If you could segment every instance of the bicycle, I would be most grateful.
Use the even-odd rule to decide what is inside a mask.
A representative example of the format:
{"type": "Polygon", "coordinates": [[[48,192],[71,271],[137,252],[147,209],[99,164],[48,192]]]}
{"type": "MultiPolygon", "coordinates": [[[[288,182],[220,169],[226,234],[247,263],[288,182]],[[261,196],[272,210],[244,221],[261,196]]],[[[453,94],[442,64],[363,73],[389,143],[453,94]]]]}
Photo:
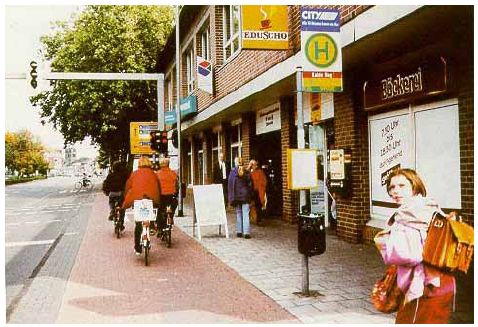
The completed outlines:
{"type": "Polygon", "coordinates": [[[149,252],[151,248],[150,227],[151,221],[154,221],[157,213],[157,209],[153,209],[151,200],[144,199],[142,200],[135,200],[135,203],[133,207],[134,212],[134,216],[135,222],[141,222],[142,230],[140,240],[140,244],[144,250],[144,254],[145,266],[148,266],[149,262],[149,252]]]}
{"type": "Polygon", "coordinates": [[[172,206],[167,206],[166,209],[166,227],[161,230],[161,234],[160,235],[158,230],[158,236],[160,236],[161,241],[166,243],[167,248],[171,248],[171,239],[172,241],[171,235],[173,224],[174,224],[173,219],[173,213],[171,207],[172,206]]]}
{"type": "Polygon", "coordinates": [[[124,230],[124,225],[123,227],[124,221],[121,225],[120,219],[121,211],[120,207],[121,203],[121,197],[118,197],[114,199],[114,205],[112,211],[112,215],[114,227],[114,232],[117,238],[119,239],[122,231],[124,230]]]}
{"type": "Polygon", "coordinates": [[[93,188],[93,184],[91,180],[85,177],[75,182],[75,183],[74,187],[77,192],[81,191],[82,188],[89,191],[93,188]]]}

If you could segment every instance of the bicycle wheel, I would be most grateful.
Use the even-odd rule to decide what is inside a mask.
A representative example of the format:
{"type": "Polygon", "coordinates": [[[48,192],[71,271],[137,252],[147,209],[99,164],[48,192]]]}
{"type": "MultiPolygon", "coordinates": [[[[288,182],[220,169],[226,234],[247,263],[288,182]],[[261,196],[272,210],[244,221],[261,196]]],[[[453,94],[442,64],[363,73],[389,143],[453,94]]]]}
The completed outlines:
{"type": "Polygon", "coordinates": [[[149,250],[149,246],[145,246],[147,247],[144,247],[145,255],[145,266],[148,266],[149,262],[148,261],[149,250]]]}
{"type": "Polygon", "coordinates": [[[91,181],[87,181],[86,184],[85,189],[88,189],[86,190],[91,191],[93,187],[93,183],[91,181]]]}
{"type": "Polygon", "coordinates": [[[115,223],[115,233],[117,238],[119,239],[120,237],[120,227],[118,223],[116,221],[115,223]]]}
{"type": "Polygon", "coordinates": [[[81,181],[77,181],[76,183],[75,181],[74,187],[77,192],[81,190],[82,186],[82,182],[81,181]]]}
{"type": "Polygon", "coordinates": [[[166,234],[166,242],[167,248],[170,248],[171,246],[171,232],[172,228],[170,224],[165,232],[166,234]]]}

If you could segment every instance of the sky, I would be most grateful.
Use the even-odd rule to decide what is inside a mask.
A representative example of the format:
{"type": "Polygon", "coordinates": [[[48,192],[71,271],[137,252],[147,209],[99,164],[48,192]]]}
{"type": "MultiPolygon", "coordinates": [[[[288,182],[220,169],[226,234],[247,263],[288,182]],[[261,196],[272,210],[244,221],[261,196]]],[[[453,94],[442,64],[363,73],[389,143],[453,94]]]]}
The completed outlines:
{"type": "MultiPolygon", "coordinates": [[[[47,81],[40,82],[35,90],[29,85],[29,81],[24,79],[10,79],[20,74],[29,74],[30,70],[29,63],[33,60],[37,61],[39,67],[37,71],[41,74],[41,69],[46,70],[49,65],[41,60],[38,54],[41,45],[40,37],[51,32],[52,22],[60,20],[68,20],[73,13],[78,10],[79,6],[73,5],[66,6],[54,5],[42,5],[38,6],[30,5],[8,5],[4,7],[5,13],[5,49],[4,53],[5,57],[5,100],[4,104],[5,122],[5,131],[14,132],[23,129],[27,129],[40,139],[43,144],[50,148],[63,148],[63,136],[48,123],[43,126],[40,122],[40,116],[37,110],[30,104],[29,97],[44,90],[49,86],[47,81]]],[[[79,156],[93,157],[96,153],[95,148],[86,141],[81,144],[75,144],[79,156]]]]}

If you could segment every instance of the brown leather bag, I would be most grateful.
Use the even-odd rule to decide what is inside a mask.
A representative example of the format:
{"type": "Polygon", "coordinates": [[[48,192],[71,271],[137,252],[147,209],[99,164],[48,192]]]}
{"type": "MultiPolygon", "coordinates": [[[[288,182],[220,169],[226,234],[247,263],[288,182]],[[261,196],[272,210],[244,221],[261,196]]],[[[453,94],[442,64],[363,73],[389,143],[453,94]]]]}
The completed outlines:
{"type": "Polygon", "coordinates": [[[387,269],[385,274],[380,280],[376,282],[373,288],[371,296],[371,301],[375,308],[379,311],[385,313],[390,313],[398,311],[400,305],[404,298],[404,294],[398,286],[397,281],[397,269],[395,265],[390,265],[387,269]]]}
{"type": "Polygon", "coordinates": [[[456,213],[453,212],[444,217],[436,212],[430,224],[424,247],[423,256],[423,261],[437,268],[452,272],[458,270],[467,273],[473,256],[474,246],[474,232],[473,227],[461,221],[456,220],[456,213]]]}

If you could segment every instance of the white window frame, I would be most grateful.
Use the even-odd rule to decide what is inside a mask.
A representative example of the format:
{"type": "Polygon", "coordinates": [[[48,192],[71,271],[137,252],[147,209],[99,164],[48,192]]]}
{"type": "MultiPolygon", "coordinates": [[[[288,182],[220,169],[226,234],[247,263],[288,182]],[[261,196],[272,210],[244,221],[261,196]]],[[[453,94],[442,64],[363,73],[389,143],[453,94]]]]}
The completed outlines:
{"type": "Polygon", "coordinates": [[[238,53],[241,48],[240,36],[241,34],[241,13],[240,15],[241,10],[239,5],[228,5],[223,7],[223,57],[226,62],[232,58],[238,53]],[[237,14],[238,26],[237,31],[234,31],[234,7],[238,7],[237,14]],[[226,29],[227,24],[231,33],[230,38],[227,40],[226,29]],[[226,12],[229,11],[229,19],[230,20],[226,21],[226,12]],[[231,47],[231,51],[228,57],[226,49],[231,47]],[[237,38],[237,49],[234,49],[234,43],[237,38]]]}
{"type": "Polygon", "coordinates": [[[196,69],[194,63],[195,63],[194,56],[194,48],[192,44],[188,49],[186,53],[186,67],[187,79],[188,95],[192,93],[194,91],[195,87],[195,73],[196,69]]]}
{"type": "Polygon", "coordinates": [[[217,135],[217,146],[214,147],[213,145],[212,150],[212,162],[214,168],[215,162],[214,158],[218,158],[220,153],[221,153],[222,147],[221,140],[222,132],[220,131],[218,131],[213,133],[214,136],[212,137],[216,137],[217,135]],[[218,155],[214,156],[214,154],[216,151],[218,155]]]}
{"type": "Polygon", "coordinates": [[[200,33],[201,45],[201,56],[205,59],[209,61],[210,61],[211,56],[210,39],[210,26],[207,22],[207,26],[202,29],[200,33]]]}

